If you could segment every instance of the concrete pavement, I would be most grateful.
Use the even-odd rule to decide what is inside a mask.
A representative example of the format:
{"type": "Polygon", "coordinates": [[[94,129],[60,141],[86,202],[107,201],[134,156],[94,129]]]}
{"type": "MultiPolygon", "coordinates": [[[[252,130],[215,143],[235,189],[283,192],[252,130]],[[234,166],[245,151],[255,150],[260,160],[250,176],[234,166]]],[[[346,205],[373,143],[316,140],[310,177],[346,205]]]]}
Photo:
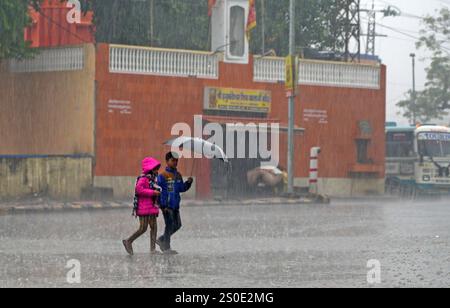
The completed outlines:
{"type": "MultiPolygon", "coordinates": [[[[17,214],[35,212],[55,212],[68,211],[91,210],[132,209],[132,201],[70,201],[64,202],[52,200],[34,199],[36,200],[30,200],[0,203],[0,215],[17,214]]],[[[246,206],[271,204],[275,205],[290,204],[313,204],[315,200],[305,197],[303,198],[290,199],[284,198],[265,198],[257,199],[235,200],[226,201],[220,200],[208,200],[204,201],[194,200],[183,200],[183,206],[187,207],[196,206],[210,206],[229,205],[240,204],[246,206]]]]}
{"type": "MultiPolygon", "coordinates": [[[[356,202],[336,201],[328,205],[263,204],[249,205],[186,206],[182,211],[183,229],[173,237],[173,245],[181,254],[177,256],[149,256],[149,234],[135,242],[135,256],[130,258],[126,254],[120,241],[137,229],[137,221],[131,218],[128,209],[93,211],[59,211],[0,216],[0,287],[197,287],[201,288],[222,287],[450,287],[450,207],[448,202],[377,202],[365,200],[356,202]],[[81,284],[70,284],[67,279],[71,260],[79,261],[81,268],[81,284]],[[371,270],[371,259],[380,262],[381,284],[368,283],[367,277],[371,270]]],[[[164,224],[160,216],[159,226],[161,234],[164,224]]]]}

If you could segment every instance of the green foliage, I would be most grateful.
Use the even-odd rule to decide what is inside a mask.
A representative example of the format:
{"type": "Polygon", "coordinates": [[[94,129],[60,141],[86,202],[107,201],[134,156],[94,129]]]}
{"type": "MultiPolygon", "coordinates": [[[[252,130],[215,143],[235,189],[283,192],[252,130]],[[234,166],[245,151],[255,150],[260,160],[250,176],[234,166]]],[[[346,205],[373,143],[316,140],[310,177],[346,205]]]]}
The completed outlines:
{"type": "MultiPolygon", "coordinates": [[[[210,50],[210,23],[207,0],[81,0],[83,11],[93,10],[96,29],[96,41],[100,42],[196,50],[210,50]]],[[[342,1],[334,0],[296,0],[296,41],[298,50],[306,47],[324,50],[342,49],[343,44],[338,38],[343,29],[336,23],[338,13],[342,8],[342,1]]],[[[20,58],[30,56],[32,53],[23,38],[23,29],[31,22],[28,13],[28,5],[32,5],[38,8],[40,0],[0,0],[0,58],[20,58]]],[[[280,57],[288,54],[288,20],[289,0],[265,0],[265,51],[273,49],[280,57]]],[[[262,34],[261,30],[262,16],[262,0],[256,1],[258,18],[258,27],[252,32],[251,52],[257,54],[262,52],[262,34]]]]}
{"type": "MultiPolygon", "coordinates": [[[[135,1],[113,0],[84,0],[83,5],[85,9],[92,9],[95,15],[96,35],[97,42],[138,45],[147,45],[159,47],[199,50],[209,50],[210,42],[210,21],[207,13],[208,9],[207,0],[149,0],[135,1]]],[[[296,37],[298,49],[303,47],[314,48],[321,50],[331,50],[337,47],[342,48],[343,44],[336,38],[338,32],[343,30],[336,24],[336,17],[342,6],[341,1],[333,0],[296,0],[296,37]]],[[[265,46],[266,50],[274,49],[278,55],[286,55],[288,50],[288,22],[289,0],[265,0],[265,46]]],[[[261,25],[262,19],[262,1],[256,1],[257,8],[258,26],[252,33],[251,52],[256,53],[261,53],[262,39],[261,25]]]]}
{"type": "Polygon", "coordinates": [[[94,21],[96,28],[96,42],[136,45],[146,45],[158,47],[191,49],[196,50],[203,50],[208,49],[209,41],[209,22],[207,0],[152,0],[134,1],[112,0],[84,0],[83,7],[94,11],[94,21]]]}
{"type": "MultiPolygon", "coordinates": [[[[337,15],[343,7],[341,1],[331,0],[296,0],[296,23],[295,25],[297,50],[299,51],[305,48],[311,48],[319,50],[342,50],[344,45],[338,38],[339,34],[343,31],[342,27],[337,24],[337,15]]],[[[279,56],[286,56],[288,53],[289,23],[289,0],[281,0],[275,1],[269,0],[265,0],[265,50],[274,49],[279,56]]],[[[255,30],[256,33],[252,36],[251,49],[256,54],[261,52],[262,40],[261,23],[263,19],[262,12],[262,1],[256,1],[259,26],[255,30]]]]}
{"type": "Polygon", "coordinates": [[[435,17],[430,16],[424,19],[425,26],[421,33],[421,37],[417,45],[418,48],[425,48],[432,53],[431,63],[427,70],[427,81],[424,90],[417,93],[417,103],[413,104],[413,100],[409,99],[399,102],[398,106],[404,110],[404,116],[411,119],[414,109],[418,117],[424,121],[428,121],[434,119],[440,119],[449,113],[445,112],[450,108],[450,50],[449,46],[450,38],[450,10],[444,7],[440,12],[439,16],[435,17]]]}
{"type": "Polygon", "coordinates": [[[30,24],[31,20],[28,14],[28,7],[31,5],[37,8],[39,5],[40,0],[0,0],[0,59],[13,58],[24,58],[32,56],[34,53],[29,47],[29,43],[24,41],[24,28],[30,24]]]}
{"type": "Polygon", "coordinates": [[[412,90],[408,91],[404,100],[398,102],[397,106],[403,110],[403,116],[408,119],[412,121],[414,117],[414,110],[416,114],[416,120],[422,123],[426,123],[431,122],[434,120],[442,120],[446,115],[447,117],[449,113],[443,109],[439,108],[430,108],[430,97],[432,94],[427,90],[421,91],[423,92],[416,93],[415,105],[414,103],[413,94],[412,90]]]}

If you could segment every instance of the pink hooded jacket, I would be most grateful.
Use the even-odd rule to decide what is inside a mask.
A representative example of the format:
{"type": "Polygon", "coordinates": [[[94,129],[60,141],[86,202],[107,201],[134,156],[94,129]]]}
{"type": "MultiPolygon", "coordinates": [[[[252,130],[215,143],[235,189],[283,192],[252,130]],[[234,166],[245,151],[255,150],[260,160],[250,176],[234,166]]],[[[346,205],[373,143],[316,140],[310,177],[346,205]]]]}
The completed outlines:
{"type": "MultiPolygon", "coordinates": [[[[155,203],[157,197],[154,190],[150,189],[150,180],[146,177],[141,177],[137,183],[135,191],[138,198],[138,205],[137,216],[159,215],[159,209],[155,203]]],[[[142,160],[142,170],[143,174],[148,174],[152,170],[161,165],[161,163],[153,158],[149,157],[142,160]]]]}

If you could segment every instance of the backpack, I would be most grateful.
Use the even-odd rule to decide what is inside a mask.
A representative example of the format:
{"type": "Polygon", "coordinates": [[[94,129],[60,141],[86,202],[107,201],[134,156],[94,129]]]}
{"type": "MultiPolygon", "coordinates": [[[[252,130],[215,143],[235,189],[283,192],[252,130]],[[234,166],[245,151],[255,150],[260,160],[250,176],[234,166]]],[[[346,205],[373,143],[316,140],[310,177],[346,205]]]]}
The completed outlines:
{"type": "Polygon", "coordinates": [[[132,216],[136,218],[137,218],[138,203],[139,201],[138,196],[136,192],[136,187],[138,183],[138,182],[142,177],[143,176],[138,176],[140,177],[137,177],[135,184],[133,205],[132,216]]]}
{"type": "MultiPolygon", "coordinates": [[[[138,205],[139,199],[137,194],[136,193],[136,187],[138,183],[139,180],[146,176],[140,176],[136,178],[134,194],[133,207],[132,216],[136,218],[137,218],[138,205]]],[[[157,190],[161,192],[161,187],[160,187],[152,181],[150,181],[150,189],[155,190],[157,190]]],[[[156,199],[155,202],[159,203],[158,199],[157,201],[156,199]]]]}

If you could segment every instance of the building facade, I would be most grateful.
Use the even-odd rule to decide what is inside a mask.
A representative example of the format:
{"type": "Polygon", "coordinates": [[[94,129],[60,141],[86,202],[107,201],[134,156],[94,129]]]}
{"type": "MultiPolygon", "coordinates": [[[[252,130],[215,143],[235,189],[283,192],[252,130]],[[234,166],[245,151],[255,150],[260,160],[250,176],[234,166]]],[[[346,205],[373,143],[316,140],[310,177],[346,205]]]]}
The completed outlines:
{"type": "MultiPolygon", "coordinates": [[[[233,12],[240,12],[233,7],[240,6],[246,13],[248,1],[234,0],[229,2],[221,0],[213,11],[213,17],[222,22],[213,27],[214,44],[226,46],[207,52],[161,49],[148,47],[101,44],[68,45],[55,48],[41,48],[36,59],[2,62],[0,68],[0,99],[2,110],[0,117],[0,169],[3,175],[0,181],[0,194],[5,197],[46,192],[54,197],[79,198],[86,191],[97,189],[110,190],[116,198],[129,197],[132,193],[135,178],[140,172],[140,159],[150,155],[162,160],[169,148],[162,143],[174,137],[171,129],[178,123],[185,123],[194,129],[200,118],[200,131],[209,123],[217,123],[224,127],[229,123],[254,124],[278,124],[280,128],[279,152],[280,166],[286,166],[288,107],[285,89],[285,58],[250,56],[247,43],[240,47],[226,47],[229,37],[242,37],[239,33],[228,34],[222,29],[233,12]]],[[[299,60],[295,118],[295,186],[307,187],[308,182],[310,151],[311,147],[321,147],[319,166],[319,192],[333,196],[345,196],[384,193],[386,74],[386,67],[378,63],[360,64],[304,60],[299,60]]],[[[246,173],[260,163],[260,157],[250,159],[233,159],[230,180],[225,185],[223,179],[228,171],[217,161],[205,159],[186,159],[181,162],[180,171],[186,176],[194,176],[196,180],[192,195],[198,198],[211,198],[223,193],[223,185],[235,196],[246,193],[246,173]]],[[[236,147],[248,147],[249,140],[236,147]]]]}

